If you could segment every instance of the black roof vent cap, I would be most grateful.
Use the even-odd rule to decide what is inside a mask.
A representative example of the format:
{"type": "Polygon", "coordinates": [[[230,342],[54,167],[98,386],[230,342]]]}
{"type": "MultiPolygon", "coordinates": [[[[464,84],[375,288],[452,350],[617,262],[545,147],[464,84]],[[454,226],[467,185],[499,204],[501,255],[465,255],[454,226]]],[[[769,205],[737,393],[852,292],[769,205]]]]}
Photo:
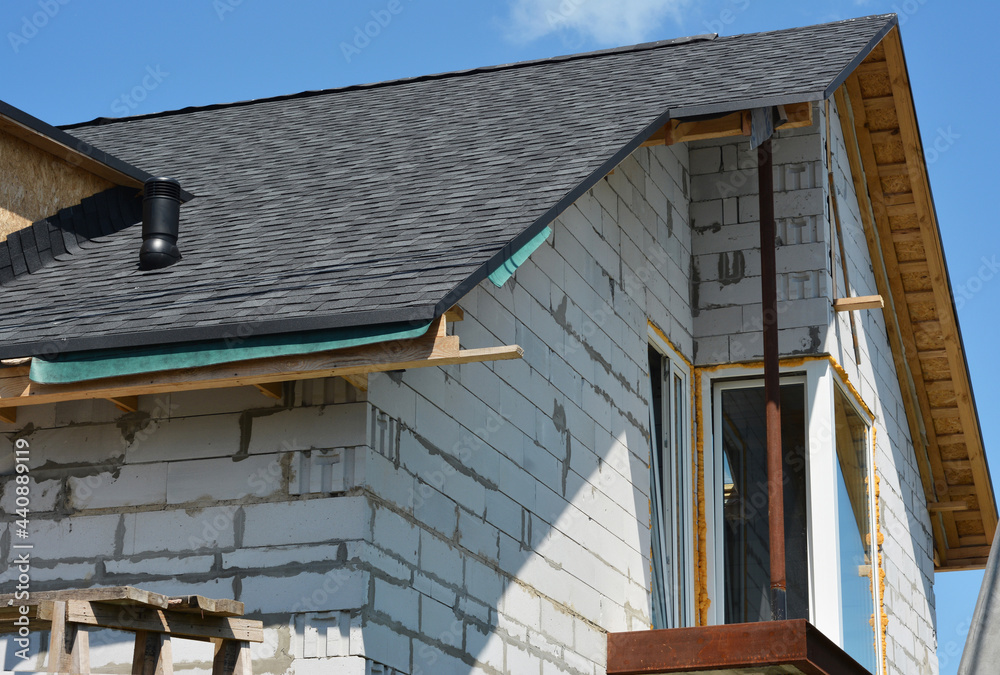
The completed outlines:
{"type": "Polygon", "coordinates": [[[164,268],[177,262],[182,257],[176,244],[179,232],[179,212],[181,201],[181,188],[178,181],[163,177],[155,177],[147,180],[144,185],[142,233],[143,241],[139,256],[141,270],[154,270],[164,268]]]}

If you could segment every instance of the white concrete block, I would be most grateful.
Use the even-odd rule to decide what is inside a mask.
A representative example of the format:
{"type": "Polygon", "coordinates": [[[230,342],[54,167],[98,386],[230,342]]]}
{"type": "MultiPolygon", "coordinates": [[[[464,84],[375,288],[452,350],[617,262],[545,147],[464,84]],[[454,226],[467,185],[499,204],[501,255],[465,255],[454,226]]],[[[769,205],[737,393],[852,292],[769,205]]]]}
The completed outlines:
{"type": "Polygon", "coordinates": [[[166,502],[167,463],[158,463],[139,466],[123,465],[115,472],[105,472],[82,477],[70,477],[67,482],[68,487],[69,507],[78,510],[113,508],[162,504],[166,502]]]}
{"type": "Polygon", "coordinates": [[[345,543],[277,546],[257,548],[245,548],[222,553],[222,568],[262,569],[277,568],[295,565],[306,565],[311,563],[335,560],[346,550],[348,559],[361,555],[366,543],[355,541],[345,543]]]}
{"type": "Polygon", "coordinates": [[[405,517],[398,513],[382,507],[376,507],[372,540],[381,548],[394,552],[404,560],[411,561],[416,561],[420,531],[405,517]]]}
{"type": "Polygon", "coordinates": [[[151,421],[145,428],[134,430],[132,441],[128,444],[125,461],[129,463],[148,463],[209,457],[231,456],[240,450],[240,414],[214,416],[202,416],[151,421]]]}
{"type": "Polygon", "coordinates": [[[166,501],[171,504],[192,503],[205,503],[241,499],[246,497],[265,498],[281,491],[284,486],[282,455],[261,455],[257,456],[244,456],[237,462],[233,457],[173,462],[169,462],[166,479],[166,501]]]}
{"type": "Polygon", "coordinates": [[[124,555],[129,556],[147,552],[174,552],[232,547],[235,541],[234,524],[238,506],[196,509],[141,512],[124,515],[125,529],[123,548],[124,555]]]}
{"type": "Polygon", "coordinates": [[[244,507],[245,519],[243,547],[266,547],[289,544],[315,543],[366,538],[368,530],[369,509],[366,497],[352,496],[279,503],[253,504],[244,507]]]}
{"type": "Polygon", "coordinates": [[[461,647],[464,631],[463,623],[456,615],[454,609],[424,595],[420,603],[420,629],[421,633],[431,639],[453,647],[461,647]]]}
{"type": "MultiPolygon", "coordinates": [[[[36,482],[32,477],[29,483],[30,494],[28,496],[30,503],[29,508],[32,513],[39,513],[53,510],[58,500],[62,485],[62,480],[44,480],[36,482]]],[[[10,515],[15,514],[17,507],[16,500],[18,496],[15,491],[13,479],[5,478],[5,484],[2,498],[0,498],[0,512],[10,515]]],[[[32,408],[37,406],[29,406],[25,408],[32,408]]]]}
{"type": "Polygon", "coordinates": [[[461,586],[463,578],[463,555],[454,545],[425,530],[419,532],[420,546],[419,562],[422,570],[446,582],[461,586]]]}
{"type": "Polygon", "coordinates": [[[297,408],[252,418],[248,448],[250,453],[272,453],[282,451],[322,449],[367,445],[368,403],[354,403],[316,408],[297,408]]]}
{"type": "Polygon", "coordinates": [[[211,555],[193,556],[148,557],[144,556],[133,559],[105,560],[105,569],[108,574],[127,574],[155,576],[159,575],[180,576],[188,574],[200,574],[210,572],[214,566],[215,558],[211,555]]]}
{"type": "Polygon", "coordinates": [[[242,590],[239,599],[244,602],[247,614],[257,613],[320,612],[360,609],[366,603],[368,595],[369,572],[349,569],[335,569],[325,573],[304,572],[291,576],[244,575],[242,579],[242,590]]]}
{"type": "Polygon", "coordinates": [[[384,613],[390,621],[399,622],[406,628],[415,632],[419,631],[420,594],[408,585],[391,583],[377,577],[373,579],[374,585],[374,611],[384,613]]]}
{"type": "Polygon", "coordinates": [[[461,546],[472,553],[494,560],[499,558],[498,529],[483,520],[470,515],[465,510],[460,510],[458,524],[458,541],[461,546]]]}
{"type": "Polygon", "coordinates": [[[30,519],[29,537],[22,542],[33,544],[32,558],[36,560],[62,560],[78,558],[91,559],[100,556],[113,556],[116,546],[116,535],[121,517],[116,514],[94,516],[77,516],[55,520],[30,519]]]}

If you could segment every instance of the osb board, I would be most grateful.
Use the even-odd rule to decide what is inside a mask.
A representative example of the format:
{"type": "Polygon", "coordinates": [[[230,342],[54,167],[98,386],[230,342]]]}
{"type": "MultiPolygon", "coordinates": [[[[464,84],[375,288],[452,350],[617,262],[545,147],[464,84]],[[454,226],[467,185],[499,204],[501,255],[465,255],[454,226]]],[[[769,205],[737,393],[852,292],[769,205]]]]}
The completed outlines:
{"type": "Polygon", "coordinates": [[[10,233],[19,230],[66,207],[75,205],[85,198],[112,187],[112,183],[37,148],[24,141],[0,130],[0,242],[10,233]]]}
{"type": "Polygon", "coordinates": [[[866,113],[868,126],[871,131],[888,130],[899,128],[899,123],[895,108],[890,107],[886,108],[874,107],[865,111],[866,113]]]}
{"type": "Polygon", "coordinates": [[[896,164],[906,162],[906,157],[902,141],[898,136],[894,136],[888,139],[873,143],[873,148],[877,164],[881,165],[886,164],[896,164]]]}
{"type": "Polygon", "coordinates": [[[867,72],[860,74],[859,78],[862,94],[864,98],[871,98],[884,96],[892,94],[892,87],[887,67],[883,72],[867,72]]]}
{"type": "Polygon", "coordinates": [[[940,322],[936,321],[928,321],[914,325],[914,338],[916,346],[919,351],[926,351],[944,348],[944,338],[940,322]]]}

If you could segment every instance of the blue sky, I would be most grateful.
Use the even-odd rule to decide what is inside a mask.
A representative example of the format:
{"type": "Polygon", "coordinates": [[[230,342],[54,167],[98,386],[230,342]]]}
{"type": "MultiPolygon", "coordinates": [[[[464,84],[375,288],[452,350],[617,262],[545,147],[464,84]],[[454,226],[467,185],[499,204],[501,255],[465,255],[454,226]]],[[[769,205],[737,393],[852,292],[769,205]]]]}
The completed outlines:
{"type": "MultiPolygon", "coordinates": [[[[714,31],[726,35],[790,27],[884,12],[900,13],[902,33],[925,146],[941,142],[930,172],[952,279],[960,299],[960,317],[991,465],[1000,474],[1000,416],[994,414],[1000,395],[1000,360],[994,356],[1000,283],[986,263],[1000,260],[1000,229],[996,225],[994,159],[1000,156],[1000,133],[983,129],[981,121],[996,99],[995,70],[1000,61],[997,3],[932,0],[831,0],[822,3],[760,0],[486,0],[475,2],[431,2],[427,0],[363,0],[347,2],[236,0],[178,0],[168,3],[67,0],[6,0],[0,7],[0,99],[54,124],[257,98],[521,60],[714,31]],[[371,21],[380,21],[375,38],[357,38],[371,21]]],[[[937,575],[940,656],[943,674],[954,673],[982,575],[972,572],[937,575]]]]}

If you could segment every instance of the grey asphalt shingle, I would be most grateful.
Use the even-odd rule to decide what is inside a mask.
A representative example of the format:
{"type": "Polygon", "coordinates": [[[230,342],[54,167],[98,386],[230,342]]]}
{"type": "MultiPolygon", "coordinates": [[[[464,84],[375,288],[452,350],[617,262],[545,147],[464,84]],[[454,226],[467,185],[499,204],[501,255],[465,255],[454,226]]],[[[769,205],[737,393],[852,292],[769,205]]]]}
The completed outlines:
{"type": "Polygon", "coordinates": [[[769,33],[656,45],[244,103],[187,110],[116,121],[100,120],[66,129],[70,134],[152,174],[172,176],[197,197],[181,207],[181,262],[161,272],[139,272],[140,226],[118,230],[109,220],[111,203],[87,206],[76,242],[66,231],[49,227],[30,248],[0,254],[0,293],[5,309],[0,320],[0,357],[26,355],[46,344],[67,350],[216,338],[247,324],[260,333],[427,319],[444,311],[605,173],[669,115],[675,117],[821,99],[896,21],[889,15],[769,33]],[[42,262],[40,269],[26,275],[23,268],[42,262]]]}

